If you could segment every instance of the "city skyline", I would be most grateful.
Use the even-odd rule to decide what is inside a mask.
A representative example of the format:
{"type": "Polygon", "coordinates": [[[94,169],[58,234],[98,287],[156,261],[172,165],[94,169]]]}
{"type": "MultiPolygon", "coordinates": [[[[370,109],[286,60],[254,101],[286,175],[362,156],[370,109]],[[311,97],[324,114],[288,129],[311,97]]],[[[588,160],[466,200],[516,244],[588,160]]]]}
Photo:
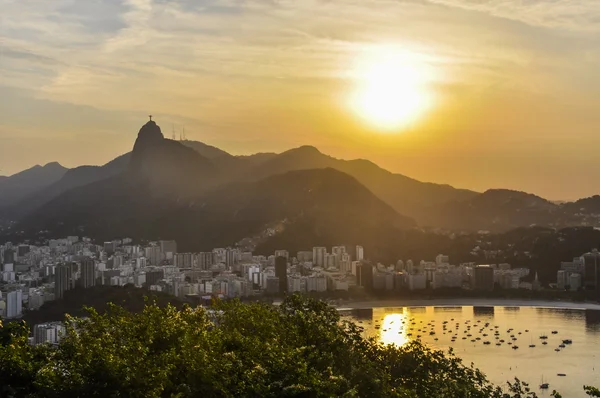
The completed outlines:
{"type": "Polygon", "coordinates": [[[390,2],[379,0],[376,8],[346,0],[324,3],[294,2],[206,2],[133,0],[122,3],[103,1],[83,5],[62,1],[40,4],[29,1],[7,1],[0,36],[0,62],[2,99],[0,109],[0,175],[9,175],[35,165],[58,161],[68,167],[107,162],[129,150],[140,123],[151,112],[168,137],[172,127],[184,128],[189,139],[205,142],[236,154],[287,150],[307,143],[338,159],[368,158],[387,170],[428,182],[444,183],[480,191],[490,188],[508,188],[529,192],[554,200],[571,200],[599,193],[590,182],[600,177],[600,171],[588,166],[599,140],[600,120],[597,115],[600,60],[599,6],[589,1],[531,2],[506,1],[502,3],[449,0],[390,2]],[[373,49],[382,46],[411,55],[412,68],[426,66],[433,73],[423,82],[433,99],[425,112],[407,128],[383,129],[363,120],[346,104],[357,84],[353,71],[373,49]]]}

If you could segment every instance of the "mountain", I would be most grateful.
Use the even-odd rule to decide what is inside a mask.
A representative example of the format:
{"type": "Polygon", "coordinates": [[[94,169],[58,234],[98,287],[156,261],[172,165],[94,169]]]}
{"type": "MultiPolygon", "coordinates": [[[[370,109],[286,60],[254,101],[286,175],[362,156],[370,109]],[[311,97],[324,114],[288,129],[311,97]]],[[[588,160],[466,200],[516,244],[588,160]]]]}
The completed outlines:
{"type": "Polygon", "coordinates": [[[222,172],[226,178],[231,179],[242,176],[250,168],[258,165],[276,156],[274,153],[259,153],[251,155],[239,156],[232,155],[216,147],[197,141],[192,141],[186,140],[184,141],[179,141],[184,145],[190,147],[203,156],[211,160],[222,172]]]}
{"type": "Polygon", "coordinates": [[[568,217],[560,206],[538,196],[524,192],[502,189],[492,189],[463,201],[451,201],[438,205],[430,206],[421,219],[424,225],[439,227],[454,230],[472,231],[479,230],[485,230],[497,232],[505,231],[515,228],[535,225],[542,226],[561,226],[569,223],[568,217]]]}
{"type": "Polygon", "coordinates": [[[14,219],[29,213],[63,193],[71,189],[90,184],[115,175],[127,170],[131,153],[126,153],[102,166],[82,166],[67,170],[63,177],[52,184],[34,192],[11,206],[6,207],[2,213],[6,216],[10,215],[14,219]]]}
{"type": "Polygon", "coordinates": [[[62,178],[68,169],[56,162],[52,162],[42,166],[37,165],[31,168],[6,178],[0,180],[0,207],[12,205],[36,191],[44,187],[48,186],[62,178]]]}
{"type": "Polygon", "coordinates": [[[205,157],[211,160],[217,159],[221,157],[234,158],[234,156],[225,151],[211,145],[206,144],[202,142],[196,141],[186,140],[178,141],[182,144],[193,149],[200,154],[205,157]]]}
{"type": "Polygon", "coordinates": [[[461,201],[474,197],[478,194],[472,191],[454,188],[450,186],[423,182],[399,174],[395,174],[383,169],[370,161],[362,159],[352,160],[341,160],[322,154],[317,148],[310,146],[302,146],[271,157],[247,171],[244,177],[252,179],[257,179],[294,170],[321,168],[333,168],[353,176],[362,184],[400,213],[409,215],[419,221],[426,207],[454,200],[461,201]]]}
{"type": "Polygon", "coordinates": [[[193,149],[177,141],[165,139],[158,125],[153,121],[148,121],[140,130],[136,139],[129,164],[129,171],[150,184],[154,194],[169,195],[191,195],[205,190],[220,183],[221,174],[213,162],[193,149]]]}
{"type": "MultiPolygon", "coordinates": [[[[466,231],[486,230],[496,232],[534,225],[555,228],[575,226],[600,226],[600,195],[569,203],[556,203],[528,193],[495,188],[482,193],[454,188],[448,185],[426,183],[385,170],[367,159],[341,160],[323,154],[313,146],[302,146],[279,154],[263,153],[246,156],[235,156],[216,147],[197,141],[177,141],[165,139],[159,127],[153,120],[141,127],[133,151],[102,166],[84,166],[66,171],[61,178],[21,197],[11,205],[1,208],[0,215],[13,220],[34,214],[43,220],[45,216],[33,211],[54,199],[67,194],[102,208],[101,198],[109,197],[106,211],[100,213],[109,220],[115,209],[111,201],[127,203],[138,200],[137,196],[144,195],[144,201],[130,211],[137,217],[125,214],[125,220],[153,216],[155,208],[171,208],[171,201],[176,202],[175,209],[182,204],[196,206],[199,200],[207,198],[213,190],[233,189],[222,194],[218,201],[226,201],[226,196],[238,197],[233,188],[242,189],[250,182],[258,182],[294,171],[334,169],[350,176],[399,213],[414,219],[422,227],[466,231]],[[90,188],[82,191],[76,189],[86,186],[90,188]]],[[[63,198],[87,220],[84,226],[95,222],[85,216],[86,208],[63,198]]],[[[0,192],[11,179],[37,171],[39,167],[0,181],[0,192]]],[[[0,205],[5,198],[0,196],[0,205]]]]}
{"type": "MultiPolygon", "coordinates": [[[[292,236],[302,230],[302,239],[314,243],[338,239],[358,243],[372,230],[393,231],[414,226],[414,221],[399,214],[351,176],[331,168],[292,171],[257,179],[224,183],[230,177],[212,161],[229,155],[207,149],[215,155],[211,160],[183,143],[165,139],[158,125],[152,121],[140,128],[132,153],[100,168],[84,168],[72,173],[69,181],[78,183],[65,190],[23,218],[14,230],[30,236],[44,230],[53,236],[73,234],[90,236],[100,239],[111,239],[117,236],[129,236],[141,239],[176,239],[182,248],[203,249],[232,244],[247,237],[260,234],[271,225],[279,225],[284,233],[292,236]],[[89,183],[90,170],[106,172],[101,179],[89,183]],[[126,170],[119,172],[128,158],[126,170]]],[[[247,165],[248,157],[236,160],[247,165]]],[[[202,151],[208,147],[194,145],[202,151]]]]}
{"type": "Polygon", "coordinates": [[[45,229],[52,236],[74,234],[90,236],[102,240],[122,236],[128,236],[139,239],[176,239],[183,250],[204,250],[220,246],[232,245],[244,238],[261,233],[271,225],[281,224],[284,232],[302,231],[302,240],[314,244],[325,241],[361,242],[371,230],[393,231],[415,225],[411,219],[401,216],[352,177],[333,169],[295,171],[257,181],[232,184],[194,198],[184,198],[175,192],[168,196],[153,196],[151,185],[143,179],[131,177],[136,173],[131,171],[78,188],[61,195],[24,219],[16,228],[29,235],[45,229]],[[298,226],[311,225],[310,230],[298,226]]]}
{"type": "Polygon", "coordinates": [[[262,153],[258,153],[250,155],[243,155],[235,156],[238,158],[246,161],[254,166],[269,160],[277,156],[277,154],[276,153],[268,152],[260,152],[262,153]]]}
{"type": "Polygon", "coordinates": [[[600,195],[596,195],[591,197],[580,199],[575,202],[571,202],[563,204],[563,207],[568,211],[574,213],[580,213],[600,215],[600,195]]]}

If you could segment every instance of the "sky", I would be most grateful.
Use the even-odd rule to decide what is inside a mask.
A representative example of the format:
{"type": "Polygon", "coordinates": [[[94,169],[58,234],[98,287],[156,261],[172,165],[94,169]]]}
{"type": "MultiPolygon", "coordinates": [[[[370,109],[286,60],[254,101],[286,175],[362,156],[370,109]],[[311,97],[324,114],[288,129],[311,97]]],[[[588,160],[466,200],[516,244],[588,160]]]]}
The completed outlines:
{"type": "Polygon", "coordinates": [[[167,137],[185,128],[186,138],[212,144],[234,154],[278,152],[302,145],[314,145],[323,152],[342,159],[367,158],[389,170],[422,180],[482,191],[491,188],[508,188],[531,192],[553,200],[570,200],[600,193],[600,0],[113,0],[0,0],[0,175],[9,175],[34,165],[57,161],[69,168],[84,164],[102,164],[131,149],[138,130],[151,113],[167,137]],[[352,73],[372,49],[383,47],[407,52],[419,60],[418,67],[434,71],[425,88],[434,99],[427,111],[411,124],[390,132],[369,123],[347,105],[357,83],[352,73]]]}

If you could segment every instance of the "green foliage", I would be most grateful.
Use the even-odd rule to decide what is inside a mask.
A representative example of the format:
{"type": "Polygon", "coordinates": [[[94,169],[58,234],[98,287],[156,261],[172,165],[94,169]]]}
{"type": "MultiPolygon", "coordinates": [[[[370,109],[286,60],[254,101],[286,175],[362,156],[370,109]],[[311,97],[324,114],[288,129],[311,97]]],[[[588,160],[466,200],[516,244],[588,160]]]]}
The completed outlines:
{"type": "MultiPolygon", "coordinates": [[[[67,317],[66,334],[58,346],[30,346],[27,341],[28,329],[24,323],[0,324],[0,396],[13,397],[317,397],[437,397],[508,398],[535,397],[526,384],[518,380],[508,385],[505,392],[489,383],[479,370],[466,366],[454,355],[432,350],[416,342],[401,348],[378,344],[375,340],[362,338],[362,329],[355,324],[341,320],[338,312],[321,301],[291,296],[278,307],[260,303],[245,304],[235,301],[217,303],[213,311],[185,306],[180,310],[172,306],[162,308],[154,303],[147,305],[141,313],[133,313],[114,305],[103,314],[89,308],[87,319],[67,317]]],[[[593,396],[598,391],[586,386],[586,392],[593,396]]]]}

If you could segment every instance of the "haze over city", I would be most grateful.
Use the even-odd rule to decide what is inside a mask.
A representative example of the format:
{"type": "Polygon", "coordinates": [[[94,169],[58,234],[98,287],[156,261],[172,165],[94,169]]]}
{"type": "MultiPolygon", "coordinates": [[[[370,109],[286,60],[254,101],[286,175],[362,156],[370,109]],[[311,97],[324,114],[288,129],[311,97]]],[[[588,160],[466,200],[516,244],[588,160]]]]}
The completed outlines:
{"type": "Polygon", "coordinates": [[[600,4],[593,1],[487,1],[453,0],[360,2],[356,1],[167,1],[147,0],[80,2],[60,0],[49,2],[3,0],[0,28],[0,175],[10,175],[37,164],[57,161],[69,168],[84,164],[102,164],[130,150],[141,120],[152,112],[169,138],[174,128],[177,136],[184,127],[188,138],[212,144],[235,154],[285,150],[308,143],[333,156],[347,159],[366,158],[389,170],[422,180],[482,191],[489,188],[509,188],[531,192],[553,200],[571,200],[599,193],[593,181],[600,178],[600,169],[589,166],[600,143],[600,4]]]}

